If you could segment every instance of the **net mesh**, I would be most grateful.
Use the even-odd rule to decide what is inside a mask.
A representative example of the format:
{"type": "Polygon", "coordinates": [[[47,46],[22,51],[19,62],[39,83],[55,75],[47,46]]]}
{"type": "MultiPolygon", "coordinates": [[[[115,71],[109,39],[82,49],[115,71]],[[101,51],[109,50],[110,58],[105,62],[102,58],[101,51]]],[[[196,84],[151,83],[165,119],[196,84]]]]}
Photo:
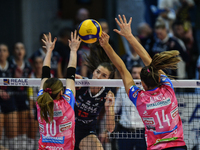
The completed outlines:
{"type": "MultiPolygon", "coordinates": [[[[37,97],[37,91],[38,93],[41,79],[32,79],[20,78],[16,79],[6,78],[7,79],[0,78],[0,84],[1,88],[0,93],[1,100],[0,101],[0,132],[1,136],[0,143],[0,149],[31,149],[29,150],[38,149],[39,132],[38,127],[38,123],[36,117],[36,109],[35,104],[37,97]],[[15,103],[11,101],[12,97],[15,103]],[[10,98],[6,98],[7,95],[10,98]]],[[[184,135],[184,139],[189,150],[199,149],[200,137],[200,89],[199,91],[200,81],[196,80],[178,80],[176,81],[172,81],[175,89],[175,91],[179,106],[179,113],[183,123],[184,135]]],[[[144,128],[138,121],[132,122],[130,120],[125,123],[123,121],[122,111],[126,111],[127,114],[137,116],[137,112],[135,112],[133,108],[134,106],[121,105],[115,107],[115,130],[111,133],[107,132],[106,129],[107,122],[106,121],[105,108],[101,109],[99,116],[97,118],[97,126],[95,124],[96,134],[103,146],[105,150],[120,150],[120,142],[130,147],[129,143],[135,144],[140,144],[141,139],[144,139],[144,128]]],[[[116,80],[110,80],[80,79],[75,81],[76,87],[107,87],[112,89],[115,94],[115,103],[121,99],[128,99],[128,97],[123,89],[123,84],[122,80],[114,79],[116,80]]],[[[95,145],[94,140],[88,139],[85,144],[96,147],[99,145],[95,145]]],[[[136,86],[141,86],[140,80],[135,80],[136,86]]],[[[65,87],[65,80],[61,79],[64,85],[65,87]]],[[[51,149],[56,149],[56,147],[52,147],[51,149]]]]}

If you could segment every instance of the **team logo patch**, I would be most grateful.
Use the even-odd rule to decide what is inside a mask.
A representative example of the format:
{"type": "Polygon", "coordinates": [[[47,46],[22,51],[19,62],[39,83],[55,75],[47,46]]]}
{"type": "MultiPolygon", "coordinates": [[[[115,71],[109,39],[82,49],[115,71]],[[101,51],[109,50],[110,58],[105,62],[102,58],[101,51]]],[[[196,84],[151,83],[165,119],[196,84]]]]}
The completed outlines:
{"type": "Polygon", "coordinates": [[[65,137],[64,136],[62,137],[54,137],[46,136],[42,135],[42,142],[45,143],[51,143],[64,144],[64,141],[65,137]]]}
{"type": "Polygon", "coordinates": [[[169,97],[168,99],[161,101],[153,103],[147,104],[146,103],[146,108],[147,110],[152,109],[158,108],[169,105],[170,103],[171,105],[171,100],[169,97]]]}
{"type": "Polygon", "coordinates": [[[9,79],[3,79],[3,84],[6,85],[10,85],[10,83],[9,79]]]}
{"type": "Polygon", "coordinates": [[[69,96],[65,94],[63,94],[63,96],[69,103],[70,99],[70,96],[69,96]]]}
{"type": "Polygon", "coordinates": [[[138,93],[139,89],[135,91],[132,96],[134,97],[132,98],[136,98],[136,97],[138,93]]]}
{"type": "Polygon", "coordinates": [[[70,122],[68,123],[59,125],[59,131],[60,133],[65,131],[71,128],[72,126],[72,122],[70,122]]]}
{"type": "Polygon", "coordinates": [[[178,107],[175,108],[175,109],[171,111],[171,117],[174,119],[178,114],[178,107]]]}
{"type": "Polygon", "coordinates": [[[146,118],[142,118],[144,123],[150,125],[155,125],[155,122],[153,117],[144,117],[146,118]]]}

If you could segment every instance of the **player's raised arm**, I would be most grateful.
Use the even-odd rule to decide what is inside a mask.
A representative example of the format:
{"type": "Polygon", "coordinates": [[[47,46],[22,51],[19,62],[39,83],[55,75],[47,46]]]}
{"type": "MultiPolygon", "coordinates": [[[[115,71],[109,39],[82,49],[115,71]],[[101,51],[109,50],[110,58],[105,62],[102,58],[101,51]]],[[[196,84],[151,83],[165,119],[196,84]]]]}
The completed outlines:
{"type": "Polygon", "coordinates": [[[104,32],[103,31],[100,39],[100,41],[99,39],[100,44],[105,51],[108,56],[112,62],[118,70],[123,80],[124,84],[127,94],[128,94],[129,90],[129,89],[132,85],[136,85],[135,84],[133,80],[131,75],[127,69],[124,63],[121,59],[115,52],[109,43],[108,44],[109,39],[109,35],[104,32]]]}
{"type": "MultiPolygon", "coordinates": [[[[125,37],[130,44],[134,49],[135,51],[140,57],[145,65],[146,66],[150,65],[150,64],[152,61],[152,59],[148,53],[138,41],[133,35],[132,32],[131,27],[132,17],[130,18],[128,24],[125,16],[124,14],[123,16],[123,20],[120,14],[119,16],[118,14],[119,20],[116,18],[115,19],[116,23],[119,25],[120,29],[120,30],[115,29],[112,31],[114,31],[120,35],[125,37]]],[[[158,71],[162,74],[165,74],[162,70],[158,71]]]]}
{"type": "Polygon", "coordinates": [[[66,88],[70,88],[73,92],[75,96],[75,81],[74,83],[76,70],[77,60],[77,52],[79,48],[81,41],[79,37],[78,35],[77,37],[77,32],[75,29],[74,34],[72,31],[71,34],[71,40],[69,40],[70,53],[70,57],[68,66],[67,71],[66,87],[66,88]]]}
{"type": "Polygon", "coordinates": [[[51,38],[51,34],[50,32],[48,37],[44,34],[45,41],[43,38],[42,41],[44,42],[45,46],[42,47],[45,48],[46,48],[47,52],[45,56],[44,63],[43,61],[42,76],[42,80],[40,85],[40,89],[44,88],[43,87],[44,82],[49,78],[50,78],[50,74],[51,62],[51,57],[53,49],[54,49],[55,43],[57,39],[58,38],[54,38],[54,40],[52,43],[51,38]]]}

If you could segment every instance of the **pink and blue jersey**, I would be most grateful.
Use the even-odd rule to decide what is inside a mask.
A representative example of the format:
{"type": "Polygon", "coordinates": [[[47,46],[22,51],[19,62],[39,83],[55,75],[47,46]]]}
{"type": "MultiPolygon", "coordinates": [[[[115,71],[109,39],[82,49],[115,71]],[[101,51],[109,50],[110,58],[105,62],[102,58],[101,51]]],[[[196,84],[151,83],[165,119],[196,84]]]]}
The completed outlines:
{"type": "MultiPolygon", "coordinates": [[[[40,108],[38,104],[36,102],[37,109],[37,113],[39,125],[40,138],[38,144],[39,142],[39,149],[42,150],[52,150],[56,149],[63,150],[74,150],[75,138],[74,136],[75,120],[74,110],[75,98],[72,91],[70,89],[66,89],[61,99],[59,100],[54,100],[54,115],[52,123],[48,123],[40,118],[40,108]]],[[[43,94],[43,90],[39,90],[38,96],[43,94]]]]}
{"type": "Polygon", "coordinates": [[[144,91],[139,88],[135,85],[130,87],[129,93],[129,97],[132,102],[134,103],[140,115],[145,126],[145,134],[147,146],[147,150],[154,150],[163,149],[171,147],[174,147],[185,146],[182,123],[181,119],[178,112],[178,104],[173,87],[173,86],[170,80],[167,76],[163,75],[160,76],[160,81],[161,85],[158,87],[154,89],[148,91],[144,91]]]}

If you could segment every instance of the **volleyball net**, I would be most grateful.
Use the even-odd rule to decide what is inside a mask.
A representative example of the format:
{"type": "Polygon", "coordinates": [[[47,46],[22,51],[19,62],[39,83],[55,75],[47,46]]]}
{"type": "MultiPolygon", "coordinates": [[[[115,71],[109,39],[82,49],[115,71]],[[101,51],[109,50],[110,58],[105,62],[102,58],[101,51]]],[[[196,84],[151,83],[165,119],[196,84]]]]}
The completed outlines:
{"type": "MultiPolygon", "coordinates": [[[[32,150],[38,148],[37,143],[39,139],[39,128],[37,120],[35,115],[36,113],[35,103],[37,98],[37,94],[41,80],[42,79],[22,78],[0,78],[0,85],[2,90],[0,90],[0,98],[1,96],[0,103],[0,132],[1,136],[0,143],[0,149],[28,149],[32,150]],[[22,106],[20,110],[14,109],[13,103],[1,98],[6,96],[4,92],[5,90],[10,97],[9,98],[13,97],[16,105],[20,105],[20,103],[23,103],[23,99],[28,107],[22,106]]],[[[199,148],[200,138],[200,80],[173,80],[172,82],[174,86],[176,95],[178,102],[179,107],[178,110],[183,123],[184,134],[184,138],[186,143],[189,150],[194,150],[199,148]]],[[[115,106],[115,130],[111,133],[106,132],[106,127],[105,110],[100,112],[100,114],[97,118],[96,133],[102,144],[105,150],[120,150],[118,145],[120,140],[123,140],[123,142],[130,141],[136,141],[140,139],[144,138],[143,127],[142,125],[137,123],[130,120],[126,122],[122,115],[122,111],[126,111],[126,114],[130,117],[138,118],[137,114],[131,105],[126,104],[126,105],[121,104],[115,106]],[[122,128],[128,130],[121,132],[122,128]]],[[[123,88],[123,83],[121,79],[100,79],[76,79],[75,83],[76,87],[106,87],[111,89],[115,94],[115,103],[119,104],[118,101],[122,99],[125,100],[129,100],[123,88]]],[[[141,87],[141,83],[140,80],[134,80],[137,86],[141,87]]],[[[65,79],[61,79],[65,87],[65,79]]]]}

